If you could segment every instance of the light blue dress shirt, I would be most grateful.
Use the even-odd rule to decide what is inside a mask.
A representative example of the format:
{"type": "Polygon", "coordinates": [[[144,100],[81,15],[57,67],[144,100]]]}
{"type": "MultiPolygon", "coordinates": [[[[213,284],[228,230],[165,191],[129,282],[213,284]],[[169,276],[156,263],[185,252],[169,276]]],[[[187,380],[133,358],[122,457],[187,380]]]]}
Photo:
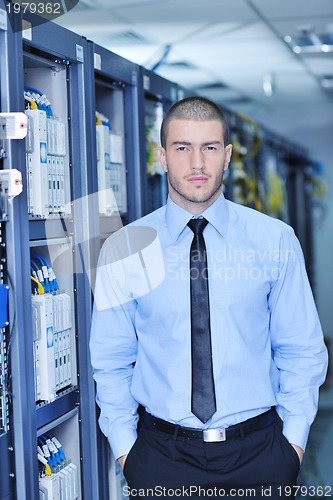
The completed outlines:
{"type": "Polygon", "coordinates": [[[229,426],[255,416],[275,405],[283,423],[283,432],[289,441],[305,449],[309,429],[317,410],[319,386],[324,382],[327,366],[327,354],[319,321],[305,269],[301,248],[292,228],[278,220],[227,200],[222,196],[202,214],[209,222],[204,231],[208,262],[212,349],[217,411],[205,425],[191,413],[191,354],[189,252],[193,234],[186,224],[192,215],[168,199],[167,205],[122,229],[106,241],[101,251],[97,273],[90,348],[97,389],[97,402],[101,409],[100,424],[103,433],[107,436],[115,457],[127,454],[137,438],[137,408],[140,403],[151,414],[165,420],[193,428],[216,428],[229,426]]]}

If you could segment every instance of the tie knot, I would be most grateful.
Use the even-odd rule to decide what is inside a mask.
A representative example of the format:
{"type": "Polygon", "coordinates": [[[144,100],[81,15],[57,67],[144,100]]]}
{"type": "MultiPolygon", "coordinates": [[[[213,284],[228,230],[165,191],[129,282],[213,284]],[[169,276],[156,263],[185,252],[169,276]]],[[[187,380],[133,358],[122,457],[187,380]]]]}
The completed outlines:
{"type": "Polygon", "coordinates": [[[204,218],[199,218],[195,219],[191,219],[188,223],[189,228],[196,234],[202,234],[204,229],[208,223],[208,221],[204,218]]]}

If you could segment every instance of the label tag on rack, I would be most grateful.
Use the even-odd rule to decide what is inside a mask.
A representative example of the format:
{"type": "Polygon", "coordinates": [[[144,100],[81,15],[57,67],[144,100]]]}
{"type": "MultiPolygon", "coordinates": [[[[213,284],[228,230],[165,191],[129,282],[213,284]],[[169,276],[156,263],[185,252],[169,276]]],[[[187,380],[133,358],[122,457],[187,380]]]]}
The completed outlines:
{"type": "Polygon", "coordinates": [[[28,128],[28,120],[26,114],[22,112],[14,112],[12,113],[0,113],[0,117],[4,120],[4,130],[2,134],[4,139],[22,139],[26,137],[28,128]]]}

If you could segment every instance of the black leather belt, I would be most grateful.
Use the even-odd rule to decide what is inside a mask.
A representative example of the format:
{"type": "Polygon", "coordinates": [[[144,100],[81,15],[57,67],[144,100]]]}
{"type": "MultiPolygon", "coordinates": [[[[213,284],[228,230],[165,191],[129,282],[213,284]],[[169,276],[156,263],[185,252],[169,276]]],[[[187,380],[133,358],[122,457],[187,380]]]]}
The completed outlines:
{"type": "Polygon", "coordinates": [[[141,423],[144,428],[155,429],[176,436],[196,439],[200,439],[206,442],[219,442],[243,436],[267,427],[273,424],[275,420],[275,409],[271,409],[264,413],[240,423],[226,428],[201,430],[184,427],[165,421],[155,417],[144,411],[142,417],[141,423]]]}

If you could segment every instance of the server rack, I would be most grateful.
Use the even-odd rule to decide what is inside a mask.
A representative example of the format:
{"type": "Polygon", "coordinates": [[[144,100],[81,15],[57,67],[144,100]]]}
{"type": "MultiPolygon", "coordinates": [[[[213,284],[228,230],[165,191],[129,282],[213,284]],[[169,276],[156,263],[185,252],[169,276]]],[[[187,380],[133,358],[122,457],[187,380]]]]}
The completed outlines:
{"type": "MultiPolygon", "coordinates": [[[[6,232],[8,220],[8,201],[5,196],[2,183],[1,181],[0,198],[0,311],[0,455],[2,458],[2,479],[0,483],[0,499],[13,499],[14,483],[12,476],[14,470],[13,451],[13,445],[12,424],[11,420],[12,416],[9,412],[10,388],[9,360],[10,336],[13,325],[13,318],[9,319],[8,304],[9,282],[9,278],[7,266],[7,247],[6,232]]],[[[0,14],[2,19],[0,27],[0,59],[3,63],[6,59],[8,40],[11,36],[8,31],[6,21],[3,21],[4,12],[2,2],[0,5],[0,14]]],[[[3,126],[3,119],[0,117],[0,173],[3,173],[5,168],[8,168],[7,155],[8,141],[6,141],[3,126]]],[[[8,95],[6,83],[6,74],[0,68],[0,112],[8,111],[8,95]]]]}
{"type": "MultiPolygon", "coordinates": [[[[61,128],[66,154],[50,152],[50,135],[47,140],[47,153],[63,161],[65,165],[49,173],[45,183],[45,171],[40,170],[43,181],[39,190],[29,184],[36,171],[27,158],[36,151],[25,143],[12,147],[6,160],[9,168],[14,165],[20,167],[25,188],[23,194],[12,202],[7,231],[7,243],[8,263],[15,291],[10,298],[10,308],[17,314],[13,330],[10,363],[12,382],[12,421],[15,462],[15,486],[17,498],[24,499],[38,498],[40,485],[37,458],[37,439],[49,432],[59,440],[67,456],[72,460],[76,478],[75,498],[99,498],[98,467],[94,389],[88,351],[88,336],[92,301],[89,276],[85,273],[90,255],[85,242],[89,240],[89,208],[85,202],[87,191],[86,123],[85,80],[84,58],[88,57],[87,40],[51,23],[34,25],[34,17],[27,17],[24,22],[31,23],[31,29],[22,34],[21,21],[17,15],[14,21],[18,24],[6,49],[8,109],[24,111],[23,87],[40,87],[50,100],[58,120],[53,120],[52,125],[61,128]],[[61,383],[46,395],[38,396],[39,381],[44,378],[45,372],[36,349],[37,344],[32,319],[36,299],[31,293],[29,248],[42,259],[51,262],[69,309],[69,324],[62,334],[62,350],[56,366],[62,365],[62,371],[55,369],[61,383]],[[55,181],[52,206],[49,198],[45,209],[45,190],[49,190],[52,174],[55,181]]],[[[55,323],[50,331],[48,326],[47,346],[54,348],[55,356],[56,332],[55,323]]],[[[41,127],[32,129],[37,134],[44,130],[36,114],[27,112],[41,127]]],[[[50,303],[52,293],[42,296],[42,306],[50,303]]],[[[40,159],[45,151],[44,139],[40,139],[40,159]]],[[[68,480],[65,471],[59,477],[59,482],[68,480]]]]}
{"type": "Polygon", "coordinates": [[[262,182],[262,208],[264,212],[271,216],[279,218],[292,226],[301,244],[309,278],[313,291],[315,291],[314,273],[313,232],[312,199],[311,180],[314,170],[314,163],[308,155],[306,149],[289,141],[285,140],[262,127],[262,145],[257,160],[257,166],[259,182],[262,182]]]}
{"type": "Polygon", "coordinates": [[[144,68],[140,68],[140,81],[139,85],[140,91],[140,128],[141,132],[140,137],[140,142],[142,146],[141,159],[142,164],[141,177],[142,205],[143,216],[144,215],[160,207],[166,202],[167,192],[167,185],[166,176],[161,167],[155,154],[156,148],[160,145],[159,134],[159,129],[163,117],[163,113],[169,109],[171,105],[179,99],[178,92],[179,87],[175,84],[163,78],[155,73],[144,68]]]}
{"type": "MultiPolygon", "coordinates": [[[[17,168],[22,171],[25,187],[23,194],[13,200],[0,220],[2,237],[6,244],[1,280],[5,282],[9,271],[11,277],[9,295],[10,346],[9,367],[12,383],[12,400],[8,430],[0,435],[0,452],[4,458],[0,490],[0,498],[36,498],[38,494],[38,468],[36,456],[36,439],[51,430],[66,445],[68,454],[80,464],[80,498],[109,498],[112,480],[107,481],[108,467],[103,461],[109,452],[108,444],[97,432],[96,413],[88,347],[88,337],[92,299],[93,272],[101,240],[121,225],[164,204],[166,192],[165,177],[146,175],[146,141],[144,117],[159,106],[165,110],[174,102],[187,95],[185,90],[149,71],[138,67],[102,48],[51,23],[34,27],[22,41],[20,20],[17,15],[7,27],[0,23],[0,50],[2,66],[9,69],[0,73],[1,111],[24,111],[23,87],[41,83],[45,92],[55,105],[55,111],[64,122],[69,151],[64,206],[57,213],[53,209],[45,216],[28,211],[26,152],[24,141],[6,144],[6,155],[0,159],[2,169],[17,168]],[[72,298],[74,333],[72,337],[76,351],[72,384],[55,397],[53,401],[35,404],[34,364],[31,291],[29,247],[49,261],[54,256],[55,268],[63,287],[72,298]],[[112,120],[114,108],[120,110],[115,119],[115,135],[123,135],[125,164],[126,172],[127,201],[117,217],[105,214],[99,216],[98,187],[95,112],[98,105],[105,105],[112,120]],[[62,254],[70,264],[68,272],[64,272],[62,254]],[[59,100],[63,102],[58,109],[59,100]]],[[[310,161],[305,152],[261,128],[262,147],[255,160],[255,169],[260,178],[264,177],[267,158],[274,157],[287,185],[289,205],[288,216],[304,246],[311,244],[311,220],[303,214],[310,214],[311,194],[307,186],[310,161]],[[297,200],[297,207],[292,205],[297,200]]],[[[249,129],[248,141],[255,139],[253,124],[236,116],[234,131],[249,129]]],[[[234,178],[232,174],[226,186],[232,197],[234,178]]],[[[1,1],[0,10],[5,14],[5,4],[1,1]]],[[[227,111],[233,121],[234,114],[227,111]]]]}
{"type": "Polygon", "coordinates": [[[230,140],[233,146],[230,171],[231,175],[227,183],[228,197],[236,202],[256,209],[263,212],[265,211],[264,193],[264,173],[265,167],[259,165],[259,155],[261,151],[263,143],[263,130],[256,122],[242,115],[233,113],[228,110],[227,113],[230,129],[230,140]]]}
{"type": "MultiPolygon", "coordinates": [[[[5,433],[1,442],[1,447],[6,446],[4,453],[4,471],[1,482],[1,498],[15,498],[15,492],[18,484],[22,493],[22,498],[28,498],[27,492],[35,491],[37,484],[37,462],[32,464],[24,457],[33,456],[32,452],[35,448],[35,441],[36,437],[31,431],[35,426],[35,409],[33,400],[30,396],[33,382],[33,375],[27,364],[27,357],[32,351],[32,345],[23,334],[24,330],[25,318],[29,317],[29,311],[25,297],[30,294],[30,286],[27,282],[21,283],[21,277],[27,263],[27,254],[22,253],[22,242],[28,240],[28,228],[26,223],[21,231],[21,221],[27,222],[27,212],[25,207],[23,194],[9,202],[6,209],[5,233],[6,267],[7,273],[10,277],[9,300],[9,326],[10,336],[8,350],[8,368],[10,383],[9,432],[5,433]]],[[[0,6],[3,29],[0,33],[1,39],[1,112],[13,112],[22,111],[22,102],[16,97],[21,95],[22,67],[16,64],[18,51],[21,44],[20,26],[13,15],[7,16],[5,3],[1,2],[0,6]]],[[[24,168],[24,154],[25,146],[24,141],[6,141],[6,153],[2,161],[2,168],[7,170],[24,168]]]]}
{"type": "Polygon", "coordinates": [[[291,225],[294,229],[303,249],[307,271],[313,292],[315,293],[314,253],[313,228],[312,193],[311,184],[311,178],[315,164],[301,152],[294,149],[292,152],[287,152],[284,161],[288,163],[287,182],[287,189],[289,212],[289,220],[291,225]]]}
{"type": "Polygon", "coordinates": [[[230,140],[234,147],[228,174],[225,180],[225,193],[227,198],[238,203],[245,205],[282,220],[291,225],[300,241],[304,254],[308,273],[311,284],[314,285],[313,257],[313,226],[311,204],[311,177],[314,166],[314,161],[310,159],[306,150],[300,146],[282,138],[248,117],[225,109],[230,127],[230,140]]]}
{"type": "MultiPolygon", "coordinates": [[[[90,101],[89,114],[90,131],[88,150],[90,155],[89,163],[92,167],[89,173],[89,192],[95,208],[95,266],[101,244],[110,234],[129,222],[141,216],[142,212],[139,129],[138,90],[139,66],[89,41],[89,97],[90,101]],[[121,191],[116,189],[121,186],[121,191]]],[[[121,487],[124,481],[119,465],[113,458],[106,438],[99,432],[98,437],[100,462],[99,469],[104,481],[102,498],[115,498],[121,496],[121,487]]]]}
{"type": "MultiPolygon", "coordinates": [[[[139,150],[139,120],[138,97],[138,84],[139,66],[91,42],[88,41],[91,66],[90,76],[92,93],[91,98],[91,106],[93,115],[90,119],[94,133],[99,124],[95,125],[95,116],[96,112],[107,120],[107,124],[109,128],[111,140],[110,150],[105,153],[109,158],[110,167],[111,171],[116,178],[116,182],[112,181],[111,190],[114,196],[115,207],[111,207],[109,215],[100,207],[101,230],[107,235],[115,229],[111,225],[108,232],[103,229],[103,218],[112,220],[112,215],[119,214],[124,223],[134,220],[142,213],[141,202],[139,150]],[[117,194],[117,188],[121,189],[117,194]]],[[[102,155],[99,148],[98,136],[91,137],[90,160],[92,165],[96,165],[102,155]]],[[[100,191],[99,177],[98,173],[99,167],[92,169],[93,177],[91,181],[92,188],[95,192],[100,191]]],[[[111,200],[108,205],[113,205],[111,200]]]]}

